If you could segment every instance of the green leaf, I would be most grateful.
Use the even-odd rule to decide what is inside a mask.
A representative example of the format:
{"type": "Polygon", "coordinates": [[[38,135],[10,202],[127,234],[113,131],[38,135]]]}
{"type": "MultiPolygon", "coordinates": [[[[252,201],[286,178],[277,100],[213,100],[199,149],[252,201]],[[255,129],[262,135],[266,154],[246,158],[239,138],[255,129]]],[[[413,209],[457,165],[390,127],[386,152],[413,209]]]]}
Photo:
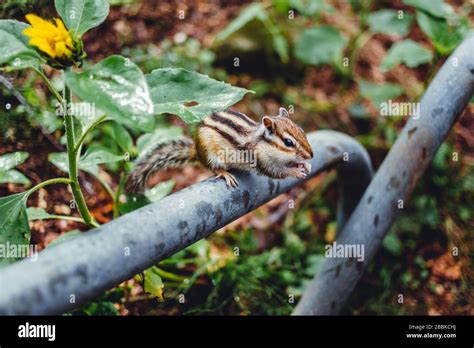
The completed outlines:
{"type": "Polygon", "coordinates": [[[416,67],[421,64],[429,62],[432,60],[433,56],[432,52],[414,41],[409,39],[395,43],[389,50],[387,55],[382,62],[381,67],[382,71],[386,71],[401,63],[405,64],[407,67],[412,68],[416,67]]]}
{"type": "Polygon", "coordinates": [[[444,0],[404,0],[403,2],[407,5],[412,6],[429,14],[435,17],[441,18],[445,18],[450,16],[454,16],[456,15],[453,8],[448,4],[445,3],[444,0]]]}
{"type": "Polygon", "coordinates": [[[31,183],[29,179],[24,175],[16,170],[11,170],[7,171],[0,171],[0,183],[13,183],[17,184],[30,185],[31,183]]]}
{"type": "Polygon", "coordinates": [[[60,15],[68,29],[72,32],[74,36],[80,36],[90,29],[98,26],[105,20],[109,13],[109,4],[107,0],[55,0],[55,6],[57,11],[60,15]]]}
{"type": "Polygon", "coordinates": [[[15,250],[28,245],[30,240],[30,232],[26,210],[26,202],[29,192],[24,192],[5,197],[0,198],[0,250],[3,250],[2,254],[6,257],[0,257],[0,265],[4,265],[13,262],[18,259],[21,255],[16,255],[8,257],[7,251],[13,246],[15,250]]]}
{"type": "Polygon", "coordinates": [[[394,10],[385,9],[375,12],[371,13],[368,17],[368,24],[372,32],[377,33],[382,33],[392,35],[405,36],[410,32],[410,28],[414,17],[411,13],[404,12],[401,19],[398,12],[394,10]]]}
{"type": "Polygon", "coordinates": [[[438,52],[443,55],[447,55],[453,51],[460,43],[462,41],[468,30],[467,21],[462,22],[456,27],[449,26],[445,19],[435,18],[421,11],[416,11],[416,20],[421,29],[430,39],[438,52]]]}
{"type": "Polygon", "coordinates": [[[317,28],[312,28],[304,30],[298,39],[295,46],[295,56],[305,64],[318,65],[335,62],[342,54],[342,52],[347,43],[347,39],[336,29],[330,26],[322,26],[317,28]]]}
{"type": "Polygon", "coordinates": [[[128,59],[121,56],[112,56],[103,60],[89,69],[79,73],[69,72],[66,73],[66,83],[70,88],[74,94],[84,101],[95,103],[95,106],[103,111],[109,116],[118,122],[135,129],[152,130],[154,122],[153,116],[153,104],[151,100],[148,86],[145,77],[140,69],[132,62],[128,59]]]}
{"type": "Polygon", "coordinates": [[[67,153],[51,153],[49,154],[48,155],[48,160],[52,163],[62,171],[66,173],[70,172],[69,171],[68,166],[68,157],[67,153]]]}
{"type": "Polygon", "coordinates": [[[125,152],[132,153],[135,151],[132,138],[128,131],[120,124],[115,122],[111,122],[104,127],[104,131],[111,135],[116,142],[119,147],[125,152]]]}
{"type": "Polygon", "coordinates": [[[205,117],[215,112],[224,110],[242,99],[245,94],[251,92],[243,88],[234,87],[229,84],[212,79],[205,75],[181,69],[166,68],[164,69],[158,69],[146,76],[150,90],[151,98],[154,105],[154,110],[156,114],[169,113],[177,115],[188,123],[198,122],[205,117]]]}
{"type": "Polygon", "coordinates": [[[140,194],[136,195],[132,194],[126,194],[126,202],[120,204],[119,209],[121,215],[123,215],[136,210],[147,205],[151,203],[149,199],[145,196],[140,194]]]}
{"type": "MultiPolygon", "coordinates": [[[[93,174],[98,174],[98,169],[97,165],[101,164],[117,162],[122,160],[125,158],[123,156],[119,156],[108,151],[97,147],[91,147],[79,160],[78,168],[93,174]]],[[[48,156],[48,160],[65,173],[69,173],[68,161],[68,157],[67,153],[50,153],[48,156]]]]}
{"type": "Polygon", "coordinates": [[[266,38],[262,44],[266,44],[268,41],[272,43],[271,47],[277,52],[283,62],[287,62],[289,58],[289,53],[288,44],[285,38],[282,34],[278,26],[274,24],[264,7],[259,3],[253,3],[244,9],[237,18],[230,22],[228,26],[215,37],[215,43],[218,44],[229,41],[234,36],[238,36],[240,32],[247,28],[252,23],[257,22],[257,28],[262,29],[264,37],[269,36],[269,38],[266,38]]]}
{"type": "Polygon", "coordinates": [[[170,194],[175,184],[175,180],[169,180],[164,182],[159,183],[150,189],[146,190],[144,194],[126,194],[126,202],[120,205],[119,209],[122,215],[138,209],[151,203],[159,200],[170,194]]]}
{"type": "Polygon", "coordinates": [[[26,185],[30,185],[30,180],[25,176],[21,173],[16,170],[13,170],[14,167],[24,162],[29,155],[25,152],[13,152],[15,153],[10,153],[0,156],[0,183],[14,183],[26,185]]]}
{"type": "Polygon", "coordinates": [[[146,133],[140,136],[137,140],[137,146],[140,157],[144,156],[152,150],[160,143],[167,142],[172,140],[176,140],[181,138],[184,130],[180,127],[171,126],[166,128],[158,128],[152,133],[146,133]]]}
{"type": "Polygon", "coordinates": [[[374,84],[360,79],[359,83],[359,87],[361,95],[367,98],[373,102],[377,107],[383,102],[387,101],[387,100],[396,98],[403,93],[403,89],[400,85],[388,83],[382,85],[378,84],[374,84]]]}
{"type": "Polygon", "coordinates": [[[29,155],[27,152],[15,152],[6,154],[0,156],[0,172],[2,171],[6,171],[11,169],[18,165],[23,163],[29,155]]]}
{"type": "Polygon", "coordinates": [[[79,236],[83,233],[79,230],[72,230],[70,231],[65,233],[60,236],[52,241],[51,243],[47,245],[47,248],[53,247],[63,243],[74,238],[80,237],[79,236]]]}
{"type": "Polygon", "coordinates": [[[323,0],[290,0],[289,5],[300,13],[306,16],[313,16],[321,12],[335,13],[335,8],[328,4],[323,0]]]}
{"type": "Polygon", "coordinates": [[[27,210],[28,219],[29,221],[46,219],[50,218],[51,215],[44,210],[43,208],[35,207],[28,207],[27,210]]]}
{"type": "Polygon", "coordinates": [[[382,244],[384,248],[394,255],[397,256],[401,255],[402,247],[401,241],[400,240],[396,234],[392,232],[389,232],[384,239],[382,244]]]}
{"type": "Polygon", "coordinates": [[[148,190],[145,192],[145,196],[149,199],[150,202],[155,202],[163,198],[172,192],[173,189],[175,185],[175,181],[173,180],[169,180],[164,182],[159,183],[152,188],[148,190]]]}
{"type": "Polygon", "coordinates": [[[112,163],[120,161],[124,159],[124,156],[120,156],[113,153],[107,150],[97,147],[90,147],[86,152],[79,160],[79,168],[86,171],[96,173],[98,172],[97,165],[101,164],[112,163]]]}
{"type": "Polygon", "coordinates": [[[156,266],[153,266],[148,269],[144,271],[144,291],[151,294],[156,297],[161,301],[164,301],[163,293],[164,285],[162,280],[159,274],[156,266]]]}
{"type": "Polygon", "coordinates": [[[27,24],[13,20],[0,20],[0,35],[1,39],[0,50],[0,66],[6,63],[10,64],[9,68],[13,70],[29,67],[35,67],[40,65],[43,61],[43,60],[33,47],[28,44],[29,38],[22,34],[23,30],[29,27],[27,24]]]}

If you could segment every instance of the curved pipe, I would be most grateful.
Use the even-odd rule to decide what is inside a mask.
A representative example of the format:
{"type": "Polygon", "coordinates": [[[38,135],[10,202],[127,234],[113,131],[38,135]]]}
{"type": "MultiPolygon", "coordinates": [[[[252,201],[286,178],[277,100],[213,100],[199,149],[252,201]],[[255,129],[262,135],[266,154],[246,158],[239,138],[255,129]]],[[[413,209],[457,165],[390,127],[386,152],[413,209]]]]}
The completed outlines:
{"type": "Polygon", "coordinates": [[[419,118],[410,118],[364,194],[360,202],[343,229],[337,241],[340,245],[348,244],[364,246],[365,256],[363,263],[351,258],[328,258],[303,295],[293,314],[298,315],[325,315],[338,314],[362,275],[368,263],[374,256],[390,227],[402,209],[397,208],[401,199],[405,207],[411,193],[441,144],[466,106],[474,92],[474,35],[462,43],[446,61],[428,88],[421,101],[419,118]]]}
{"type": "MultiPolygon", "coordinates": [[[[190,245],[297,185],[300,181],[295,179],[275,180],[249,173],[239,172],[235,173],[240,185],[235,189],[228,189],[223,180],[211,178],[170,195],[159,201],[117,219],[82,235],[39,253],[35,262],[29,258],[0,269],[0,315],[27,314],[59,314],[74,309],[98,296],[103,292],[190,245]]],[[[358,178],[358,182],[343,185],[340,224],[351,213],[372,176],[371,162],[364,148],[351,137],[334,131],[318,131],[307,135],[315,154],[311,162],[312,168],[309,178],[337,165],[341,181],[346,182],[353,176],[358,178]]]]}

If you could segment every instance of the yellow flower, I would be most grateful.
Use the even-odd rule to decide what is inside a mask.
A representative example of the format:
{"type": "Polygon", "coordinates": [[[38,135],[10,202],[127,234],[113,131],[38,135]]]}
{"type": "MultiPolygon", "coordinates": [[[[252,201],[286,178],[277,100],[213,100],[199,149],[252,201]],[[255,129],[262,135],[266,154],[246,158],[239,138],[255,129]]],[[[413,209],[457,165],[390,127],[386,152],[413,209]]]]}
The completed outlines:
{"type": "Polygon", "coordinates": [[[29,42],[30,45],[35,46],[40,50],[53,58],[68,58],[72,55],[72,51],[74,48],[74,43],[71,36],[60,19],[56,18],[55,20],[55,24],[45,20],[40,17],[33,14],[29,14],[25,16],[32,26],[23,30],[23,34],[31,38],[29,42]]]}

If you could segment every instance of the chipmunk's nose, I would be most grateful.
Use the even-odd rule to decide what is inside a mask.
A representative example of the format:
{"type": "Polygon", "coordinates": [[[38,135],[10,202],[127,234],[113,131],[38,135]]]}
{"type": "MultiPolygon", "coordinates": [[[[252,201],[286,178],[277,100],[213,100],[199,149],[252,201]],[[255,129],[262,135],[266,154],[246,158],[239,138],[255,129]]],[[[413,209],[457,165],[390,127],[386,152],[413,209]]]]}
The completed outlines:
{"type": "Polygon", "coordinates": [[[309,152],[306,152],[306,150],[303,154],[303,158],[307,160],[309,160],[313,158],[313,153],[311,149],[309,152]]]}

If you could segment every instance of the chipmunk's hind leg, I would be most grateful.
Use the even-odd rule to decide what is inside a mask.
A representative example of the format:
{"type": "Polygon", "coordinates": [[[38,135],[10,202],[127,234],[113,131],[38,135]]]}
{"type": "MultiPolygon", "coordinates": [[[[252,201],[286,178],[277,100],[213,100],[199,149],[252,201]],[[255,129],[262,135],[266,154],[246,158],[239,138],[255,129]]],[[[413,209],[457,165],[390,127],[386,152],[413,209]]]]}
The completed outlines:
{"type": "Polygon", "coordinates": [[[224,179],[226,182],[227,186],[232,187],[234,188],[238,186],[238,183],[235,177],[224,169],[215,169],[214,172],[215,173],[217,178],[224,178],[224,179]]]}

